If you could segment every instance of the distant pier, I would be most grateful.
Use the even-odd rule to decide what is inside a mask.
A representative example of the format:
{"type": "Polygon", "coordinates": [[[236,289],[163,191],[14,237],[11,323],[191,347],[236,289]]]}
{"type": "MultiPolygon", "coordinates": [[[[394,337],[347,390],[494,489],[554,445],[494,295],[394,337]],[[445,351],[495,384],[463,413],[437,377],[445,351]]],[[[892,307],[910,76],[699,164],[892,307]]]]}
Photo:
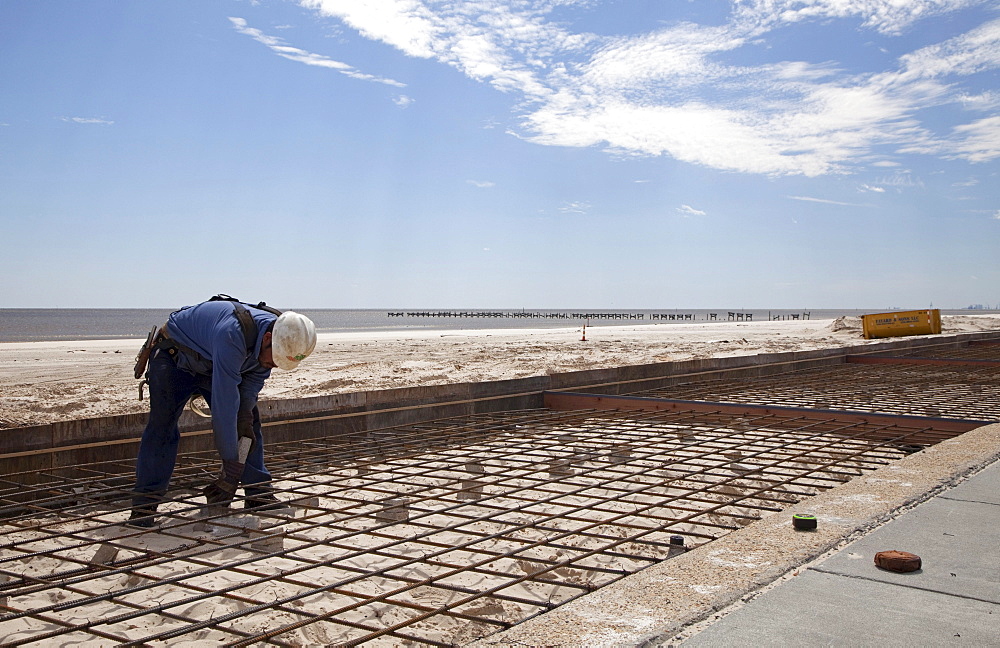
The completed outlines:
{"type": "MultiPolygon", "coordinates": [[[[646,313],[604,312],[588,312],[584,313],[570,312],[505,311],[389,311],[388,317],[473,318],[482,318],[505,319],[509,318],[522,319],[558,319],[611,320],[644,320],[646,313]]],[[[693,319],[693,314],[685,317],[693,319]]],[[[655,313],[653,319],[659,318],[655,313]]],[[[678,319],[685,316],[676,315],[678,319]]],[[[676,316],[670,315],[671,320],[676,316]]],[[[663,320],[668,316],[663,315],[663,320]]]]}
{"type": "MultiPolygon", "coordinates": [[[[425,311],[387,311],[388,318],[470,318],[548,320],[623,321],[647,320],[648,314],[648,321],[721,321],[721,314],[713,312],[700,314],[690,313],[657,313],[613,312],[602,311],[598,312],[569,312],[519,311],[471,311],[449,310],[427,310],[425,311]]],[[[733,311],[725,313],[728,321],[754,321],[754,312],[733,311]]],[[[809,320],[810,313],[773,314],[769,311],[768,320],[802,319],[809,320]]]]}

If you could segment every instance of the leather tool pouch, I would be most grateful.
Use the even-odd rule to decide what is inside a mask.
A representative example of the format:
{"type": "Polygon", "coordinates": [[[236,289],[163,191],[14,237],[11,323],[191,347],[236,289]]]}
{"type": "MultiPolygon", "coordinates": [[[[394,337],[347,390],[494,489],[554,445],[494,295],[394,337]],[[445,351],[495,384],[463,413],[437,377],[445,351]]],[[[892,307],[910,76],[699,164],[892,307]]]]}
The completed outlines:
{"type": "Polygon", "coordinates": [[[136,379],[142,378],[146,370],[149,358],[154,348],[154,343],[159,327],[154,326],[149,333],[145,342],[141,348],[135,359],[134,374],[136,379]]]}

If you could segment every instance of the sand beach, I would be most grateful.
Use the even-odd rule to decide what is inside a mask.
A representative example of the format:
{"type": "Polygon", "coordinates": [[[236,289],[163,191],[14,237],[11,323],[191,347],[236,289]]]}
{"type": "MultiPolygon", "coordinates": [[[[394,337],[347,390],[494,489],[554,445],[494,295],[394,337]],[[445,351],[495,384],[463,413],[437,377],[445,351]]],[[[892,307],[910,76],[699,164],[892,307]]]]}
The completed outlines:
{"type": "MultiPolygon", "coordinates": [[[[878,340],[863,340],[859,316],[833,319],[596,326],[547,329],[433,330],[350,333],[322,333],[315,353],[294,372],[273,371],[260,398],[282,399],[413,386],[501,380],[592,369],[706,358],[831,348],[860,344],[878,344],[878,340]]],[[[131,373],[141,339],[0,343],[0,430],[59,421],[148,411],[148,402],[138,400],[138,382],[131,373]]],[[[1000,330],[1000,315],[943,316],[942,334],[976,331],[1000,330]]]]}

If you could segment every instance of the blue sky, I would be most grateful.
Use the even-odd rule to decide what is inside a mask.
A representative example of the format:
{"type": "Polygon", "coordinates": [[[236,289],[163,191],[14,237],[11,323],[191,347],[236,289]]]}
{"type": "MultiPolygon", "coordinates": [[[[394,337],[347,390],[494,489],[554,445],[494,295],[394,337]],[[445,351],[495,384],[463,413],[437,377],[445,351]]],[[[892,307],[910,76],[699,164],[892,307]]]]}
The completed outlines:
{"type": "Polygon", "coordinates": [[[298,0],[177,0],[169,2],[5,0],[0,5],[0,213],[4,230],[0,307],[175,307],[220,292],[296,308],[926,308],[1000,303],[1000,6],[979,0],[298,0]]]}

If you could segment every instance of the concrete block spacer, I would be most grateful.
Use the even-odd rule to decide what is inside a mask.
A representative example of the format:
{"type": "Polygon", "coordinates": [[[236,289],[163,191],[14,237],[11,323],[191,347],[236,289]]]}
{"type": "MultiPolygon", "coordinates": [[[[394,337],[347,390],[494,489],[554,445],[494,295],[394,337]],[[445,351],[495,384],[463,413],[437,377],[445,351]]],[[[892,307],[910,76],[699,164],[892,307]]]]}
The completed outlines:
{"type": "Polygon", "coordinates": [[[119,548],[109,544],[101,544],[96,551],[90,561],[91,564],[96,565],[108,565],[114,562],[119,552],[119,548]]]}
{"type": "Polygon", "coordinates": [[[268,529],[266,533],[262,533],[258,536],[255,535],[250,547],[253,550],[269,553],[282,551],[284,547],[284,541],[286,534],[282,528],[274,528],[268,529]]]}
{"type": "Polygon", "coordinates": [[[378,522],[406,522],[409,518],[409,508],[407,499],[403,498],[392,498],[382,501],[382,509],[375,512],[375,517],[378,522]]]}
{"type": "Polygon", "coordinates": [[[461,481],[461,489],[457,494],[458,500],[473,500],[480,499],[483,495],[484,484],[481,480],[471,479],[466,479],[461,481]]]}
{"type": "Polygon", "coordinates": [[[576,474],[571,465],[570,461],[566,460],[551,460],[548,465],[548,474],[550,478],[558,478],[562,476],[568,476],[576,474]]]}
{"type": "Polygon", "coordinates": [[[687,552],[689,549],[685,544],[685,538],[681,535],[671,535],[669,539],[669,546],[667,558],[672,558],[687,552]]]}
{"type": "Polygon", "coordinates": [[[295,514],[298,516],[307,516],[311,510],[321,510],[320,504],[320,500],[318,496],[313,496],[311,497],[307,497],[296,503],[295,505],[297,509],[295,514]]]}

